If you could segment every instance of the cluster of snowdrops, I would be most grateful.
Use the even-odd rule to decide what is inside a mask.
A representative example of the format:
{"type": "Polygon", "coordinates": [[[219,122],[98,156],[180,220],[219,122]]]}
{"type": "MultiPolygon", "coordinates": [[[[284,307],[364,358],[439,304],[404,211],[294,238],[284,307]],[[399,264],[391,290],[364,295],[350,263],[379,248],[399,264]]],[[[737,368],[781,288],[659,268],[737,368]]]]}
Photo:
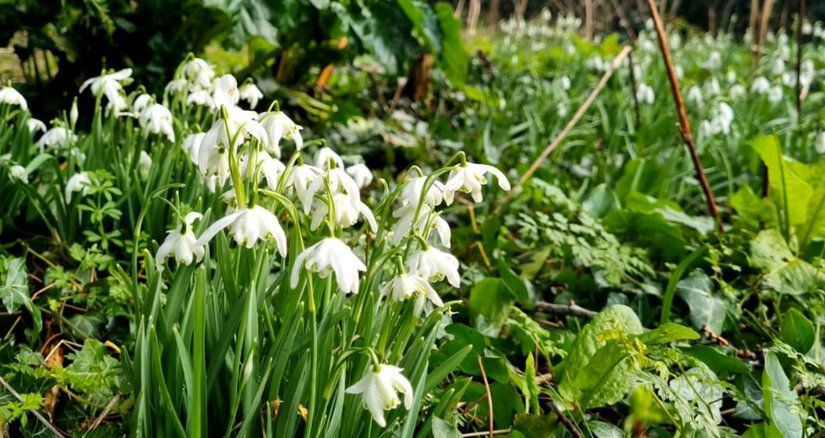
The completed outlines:
{"type": "MultiPolygon", "coordinates": [[[[414,166],[400,176],[398,185],[376,180],[360,156],[340,156],[323,141],[304,141],[301,128],[274,102],[264,113],[254,111],[264,96],[251,79],[241,84],[231,75],[217,76],[213,68],[202,59],[190,57],[182,64],[160,99],[139,89],[128,94],[125,88],[131,84],[131,70],[108,71],[83,83],[80,92],[91,92],[99,108],[113,124],[132,119],[148,145],[163,142],[182,148],[192,163],[185,163],[190,173],[195,173],[205,197],[214,194],[224,203],[223,211],[196,211],[187,204],[166,199],[173,224],[153,253],[154,269],[161,274],[201,262],[217,234],[226,231],[239,247],[251,248],[272,244],[283,261],[279,269],[287,274],[291,289],[318,279],[331,279],[340,294],[377,294],[381,299],[397,301],[414,300],[414,316],[419,317],[445,305],[434,286],[443,280],[456,288],[460,285],[459,260],[449,253],[451,236],[449,223],[440,215],[439,206],[452,204],[457,193],[466,193],[476,202],[482,201],[482,189],[492,177],[503,190],[510,190],[506,176],[495,167],[468,162],[461,151],[442,168],[428,173],[414,166]],[[361,199],[372,189],[381,188],[377,203],[386,206],[379,216],[361,199]],[[177,119],[169,108],[182,108],[208,129],[197,133],[198,123],[190,124],[177,119]],[[289,245],[299,244],[293,263],[287,263],[289,245]],[[385,246],[378,261],[371,258],[370,247],[385,246]],[[364,290],[376,283],[361,281],[364,276],[383,279],[374,290],[364,290]],[[211,215],[219,218],[203,225],[211,215]]],[[[32,138],[32,148],[63,159],[68,177],[61,191],[67,206],[95,192],[101,173],[85,166],[86,158],[76,145],[77,106],[49,126],[29,115],[25,98],[10,86],[0,89],[0,107],[6,116],[15,111],[21,112],[32,138]]],[[[379,351],[369,346],[354,351],[369,361],[362,374],[347,387],[346,393],[359,394],[377,425],[386,426],[385,412],[403,403],[409,409],[415,392],[403,369],[384,360],[379,351]]],[[[0,162],[10,179],[20,184],[38,185],[30,163],[17,163],[8,153],[0,162]]],[[[137,177],[146,180],[153,166],[152,148],[142,148],[133,156],[137,177]]],[[[308,293],[305,304],[311,311],[318,305],[308,293]]]]}

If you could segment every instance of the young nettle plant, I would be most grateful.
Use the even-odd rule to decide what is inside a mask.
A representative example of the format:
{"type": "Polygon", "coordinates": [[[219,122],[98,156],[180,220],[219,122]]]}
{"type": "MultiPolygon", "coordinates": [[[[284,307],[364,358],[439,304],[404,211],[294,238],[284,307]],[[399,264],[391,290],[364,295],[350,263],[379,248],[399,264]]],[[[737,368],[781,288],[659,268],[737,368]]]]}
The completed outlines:
{"type": "MultiPolygon", "coordinates": [[[[459,191],[480,202],[487,174],[493,174],[502,189],[510,189],[505,176],[497,168],[467,162],[462,152],[431,175],[414,166],[393,189],[383,180],[381,193],[370,193],[374,175],[359,157],[340,156],[321,141],[304,142],[300,127],[275,104],[262,114],[238,107],[242,97],[254,105],[260,97],[250,82],[239,87],[234,77],[227,75],[216,80],[210,97],[217,114],[207,132],[187,135],[182,145],[205,189],[199,201],[184,203],[163,199],[179,217],[156,251],[144,286],[136,277],[138,334],[135,354],[125,361],[136,389],[135,431],[140,435],[177,434],[197,435],[206,430],[224,430],[229,434],[248,434],[259,430],[289,437],[301,429],[305,436],[379,435],[383,428],[414,431],[424,399],[429,357],[450,309],[435,289],[442,280],[457,288],[460,284],[459,260],[448,252],[451,229],[436,208],[450,204],[459,191]],[[287,163],[279,161],[285,139],[295,148],[287,163]],[[211,189],[221,194],[219,204],[205,203],[211,189]],[[371,194],[372,208],[361,198],[371,194]]],[[[180,82],[169,91],[180,94],[188,85],[180,82]]],[[[133,272],[139,272],[136,258],[133,272]]]]}

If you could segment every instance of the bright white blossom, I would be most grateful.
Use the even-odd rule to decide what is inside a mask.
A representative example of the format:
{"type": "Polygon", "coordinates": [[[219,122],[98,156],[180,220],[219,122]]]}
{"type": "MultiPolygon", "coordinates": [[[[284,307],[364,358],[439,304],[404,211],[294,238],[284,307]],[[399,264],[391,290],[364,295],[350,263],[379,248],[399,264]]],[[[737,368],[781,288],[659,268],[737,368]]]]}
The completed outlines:
{"type": "Polygon", "coordinates": [[[754,79],[751,86],[751,92],[762,94],[767,94],[771,87],[770,82],[764,77],[761,76],[754,79]]]}
{"type": "Polygon", "coordinates": [[[359,285],[359,272],[366,272],[366,267],[363,263],[344,242],[334,237],[328,237],[309,247],[297,257],[290,276],[290,283],[293,288],[298,285],[301,269],[318,274],[322,278],[326,278],[330,273],[334,272],[338,286],[345,293],[357,293],[359,285]]]}
{"type": "Polygon", "coordinates": [[[42,135],[36,144],[40,149],[42,151],[47,148],[62,148],[66,146],[71,142],[75,142],[77,140],[77,136],[68,128],[58,126],[50,129],[42,135]]]}
{"type": "MultiPolygon", "coordinates": [[[[416,176],[409,179],[405,182],[398,199],[402,206],[411,205],[418,205],[426,182],[427,178],[423,176],[416,176]]],[[[430,206],[438,206],[444,199],[444,185],[438,181],[434,181],[427,190],[427,194],[424,198],[424,202],[430,206]]]]}
{"type": "Polygon", "coordinates": [[[396,408],[401,402],[398,393],[404,394],[404,408],[410,409],[413,399],[413,390],[411,384],[401,373],[402,369],[391,365],[384,364],[370,367],[358,382],[346,389],[346,393],[353,394],[361,394],[363,402],[377,424],[382,427],[386,427],[386,421],[384,417],[384,411],[396,408]]]}
{"type": "Polygon", "coordinates": [[[228,74],[221,77],[215,82],[213,94],[213,101],[215,106],[220,109],[222,107],[231,108],[238,104],[240,97],[237,82],[234,76],[228,74]]]}
{"type": "Polygon", "coordinates": [[[280,156],[280,140],[287,137],[293,141],[297,150],[303,149],[303,139],[300,132],[303,128],[290,119],[286,114],[280,111],[274,111],[276,112],[260,113],[260,122],[267,134],[267,141],[263,142],[264,148],[275,156],[276,158],[280,156]]]}
{"type": "Polygon", "coordinates": [[[207,92],[203,90],[199,90],[193,92],[189,94],[186,101],[187,105],[192,105],[205,106],[209,108],[213,108],[214,106],[213,100],[211,95],[207,92]]]}
{"type": "Polygon", "coordinates": [[[182,92],[186,90],[189,84],[186,80],[181,78],[182,79],[175,79],[169,82],[165,87],[165,91],[170,94],[177,94],[182,92]]]}
{"type": "Polygon", "coordinates": [[[201,132],[202,133],[194,133],[187,136],[184,140],[182,147],[189,157],[193,164],[198,164],[198,159],[200,147],[203,140],[206,134],[201,132]]]}
{"type": "Polygon", "coordinates": [[[151,171],[152,163],[152,159],[150,155],[145,151],[141,149],[139,156],[138,169],[140,178],[143,180],[147,180],[151,171]]]}
{"type": "Polygon", "coordinates": [[[429,245],[428,248],[416,251],[407,261],[407,269],[411,272],[421,276],[431,281],[439,281],[445,278],[454,287],[459,287],[460,283],[460,276],[458,272],[459,266],[459,260],[454,256],[429,245]]]}
{"type": "Polygon", "coordinates": [[[637,89],[636,97],[640,104],[653,104],[655,99],[655,95],[652,88],[646,84],[640,83],[637,89]]]}
{"type": "Polygon", "coordinates": [[[204,60],[200,58],[193,58],[185,63],[182,70],[185,77],[196,86],[202,89],[207,89],[211,88],[213,79],[215,75],[213,68],[204,60]]]}
{"type": "Polygon", "coordinates": [[[146,108],[153,103],[154,99],[152,95],[144,93],[135,98],[132,104],[132,110],[135,114],[139,114],[146,108]]]}
{"type": "Polygon", "coordinates": [[[263,98],[263,94],[259,88],[253,83],[248,82],[240,86],[239,91],[239,95],[240,99],[245,101],[249,103],[250,108],[254,109],[257,105],[260,99],[263,98]]]}
{"type": "Polygon", "coordinates": [[[171,112],[163,105],[155,103],[150,105],[143,110],[140,115],[139,122],[145,134],[161,134],[166,136],[168,140],[174,142],[175,136],[173,126],[173,118],[171,112]]]}
{"type": "Polygon", "coordinates": [[[194,260],[201,261],[204,254],[204,246],[198,244],[191,227],[195,220],[202,219],[202,214],[195,212],[191,212],[185,216],[182,230],[177,229],[168,231],[166,238],[159,248],[155,258],[156,267],[159,271],[163,269],[163,265],[168,257],[172,255],[178,264],[187,265],[191,264],[194,260]]]}
{"type": "Polygon", "coordinates": [[[435,305],[439,307],[443,306],[443,302],[440,297],[434,289],[424,277],[414,274],[402,274],[387,282],[382,288],[382,293],[390,296],[394,299],[400,301],[407,299],[414,296],[424,296],[428,299],[435,305]]]}
{"type": "Polygon", "coordinates": [[[481,202],[483,199],[481,191],[482,186],[486,185],[488,181],[485,176],[488,173],[492,174],[495,178],[500,188],[506,191],[510,190],[510,185],[505,175],[498,169],[490,165],[471,163],[466,163],[451,171],[447,181],[444,185],[444,197],[447,204],[451,205],[455,193],[459,191],[465,193],[469,193],[475,202],[481,202]]]}
{"type": "Polygon", "coordinates": [[[364,164],[358,163],[353,165],[346,168],[347,174],[351,176],[358,186],[358,187],[362,189],[368,186],[373,180],[373,175],[369,168],[364,164]]]}
{"type": "Polygon", "coordinates": [[[5,86],[7,87],[0,88],[0,104],[4,104],[18,106],[24,110],[28,109],[27,101],[17,90],[9,86],[5,86]]]}
{"type": "Polygon", "coordinates": [[[344,166],[342,158],[334,151],[328,147],[324,147],[319,149],[315,157],[315,165],[320,168],[324,169],[334,167],[342,168],[344,166]]]}
{"type": "Polygon", "coordinates": [[[18,165],[12,165],[9,169],[9,174],[11,179],[24,183],[28,183],[28,172],[24,166],[18,165]]]}
{"type": "MultiPolygon", "coordinates": [[[[373,231],[377,231],[377,223],[371,209],[358,199],[354,200],[348,195],[344,193],[337,193],[332,196],[333,207],[336,224],[344,228],[350,227],[358,221],[359,217],[363,217],[367,222],[373,231]]],[[[327,202],[323,200],[316,199],[313,204],[312,213],[311,230],[316,230],[326,218],[329,212],[327,202]]]]}
{"type": "Polygon", "coordinates": [[[85,81],[81,86],[79,91],[82,93],[88,86],[96,97],[105,95],[108,101],[107,109],[115,110],[115,114],[126,109],[128,105],[123,94],[122,83],[128,81],[131,77],[132,71],[129,67],[112,73],[91,78],[85,81]]]}
{"type": "Polygon", "coordinates": [[[253,206],[255,207],[238,209],[218,220],[209,226],[198,239],[197,243],[201,245],[205,244],[213,238],[217,233],[225,228],[230,228],[229,233],[239,245],[251,248],[260,240],[275,240],[279,252],[282,256],[286,256],[287,246],[286,236],[276,216],[261,206],[253,206]]]}
{"type": "Polygon", "coordinates": [[[80,192],[82,196],[87,194],[91,183],[88,172],[80,172],[70,177],[66,184],[64,195],[65,194],[66,203],[70,203],[74,192],[80,192]]]}
{"type": "Polygon", "coordinates": [[[30,133],[32,134],[36,132],[41,131],[41,132],[46,131],[46,126],[40,119],[31,118],[26,120],[27,127],[30,133]]]}

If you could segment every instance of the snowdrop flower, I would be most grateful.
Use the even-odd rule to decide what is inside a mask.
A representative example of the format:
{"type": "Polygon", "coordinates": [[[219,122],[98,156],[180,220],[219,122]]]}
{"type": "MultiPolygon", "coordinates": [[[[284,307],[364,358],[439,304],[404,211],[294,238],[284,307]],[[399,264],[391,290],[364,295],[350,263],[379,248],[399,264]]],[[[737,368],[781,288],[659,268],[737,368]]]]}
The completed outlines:
{"type": "Polygon", "coordinates": [[[778,86],[774,86],[769,89],[767,93],[768,101],[774,104],[782,100],[783,94],[782,88],[778,86]]]}
{"type": "Polygon", "coordinates": [[[65,189],[65,195],[66,203],[71,203],[72,192],[80,192],[82,196],[87,194],[91,183],[88,172],[81,172],[74,175],[67,181],[65,189]]]}
{"type": "MultiPolygon", "coordinates": [[[[265,153],[259,153],[257,158],[258,160],[258,165],[266,181],[267,187],[273,191],[277,190],[280,179],[286,168],[284,164],[279,160],[272,157],[265,153]]],[[[246,163],[242,163],[243,168],[241,173],[246,177],[246,163]]]]}
{"type": "Polygon", "coordinates": [[[213,79],[215,75],[214,69],[204,60],[200,58],[193,58],[185,63],[183,67],[184,76],[202,89],[207,89],[211,87],[213,79]]]}
{"type": "Polygon", "coordinates": [[[687,96],[687,100],[694,103],[699,104],[703,103],[703,95],[700,88],[694,85],[688,91],[687,96]]]}
{"type": "Polygon", "coordinates": [[[171,94],[176,94],[180,93],[184,91],[188,88],[188,83],[185,79],[179,78],[180,79],[175,79],[171,81],[167,84],[165,88],[165,92],[171,94]]]}
{"type": "Polygon", "coordinates": [[[358,163],[353,165],[346,168],[347,174],[351,176],[358,186],[358,187],[362,189],[368,186],[373,180],[373,175],[369,168],[365,165],[361,163],[358,163]]]}
{"type": "MultiPolygon", "coordinates": [[[[344,193],[337,193],[332,196],[333,207],[336,224],[344,228],[348,228],[355,224],[362,215],[373,231],[376,232],[378,227],[374,215],[367,205],[359,200],[354,200],[348,195],[344,193]]],[[[315,200],[312,212],[311,230],[316,230],[327,216],[329,212],[329,207],[325,201],[315,200]]]]}
{"type": "Polygon", "coordinates": [[[206,136],[203,141],[202,148],[226,147],[230,145],[230,138],[234,137],[235,143],[231,146],[236,147],[243,143],[247,139],[254,138],[263,144],[266,137],[266,132],[262,126],[258,123],[258,114],[252,111],[243,110],[237,107],[223,107],[227,109],[220,118],[214,122],[211,128],[207,131],[206,136]],[[227,125],[229,133],[227,135],[227,125]],[[226,117],[225,121],[222,117],[226,117]]]}
{"type": "Polygon", "coordinates": [[[138,167],[139,175],[142,180],[147,180],[149,176],[151,170],[152,164],[152,159],[150,155],[145,151],[141,149],[139,156],[138,167]]]}
{"type": "Polygon", "coordinates": [[[751,92],[761,94],[765,94],[771,89],[770,82],[765,78],[761,76],[754,79],[751,86],[751,92]]]}
{"type": "Polygon", "coordinates": [[[825,131],[822,131],[817,134],[815,141],[815,147],[816,151],[820,154],[825,154],[825,131]]]}
{"type": "Polygon", "coordinates": [[[77,140],[77,136],[68,128],[58,126],[50,129],[42,135],[36,144],[42,152],[45,148],[63,148],[69,143],[77,140]]]}
{"type": "Polygon", "coordinates": [[[729,134],[731,125],[734,118],[734,113],[730,106],[723,102],[721,102],[713,109],[711,120],[704,120],[700,125],[700,133],[704,136],[713,136],[719,134],[729,134]]]}
{"type": "Polygon", "coordinates": [[[155,258],[156,268],[159,271],[163,269],[163,265],[168,257],[172,255],[178,264],[186,265],[190,265],[194,260],[201,261],[204,254],[204,246],[198,244],[191,227],[195,220],[202,219],[202,214],[195,212],[191,212],[185,216],[182,230],[169,230],[163,243],[159,247],[155,258]]]}
{"type": "Polygon", "coordinates": [[[139,114],[146,108],[153,103],[154,98],[149,94],[144,93],[135,98],[132,104],[132,110],[135,114],[139,114]]]}
{"type": "Polygon", "coordinates": [[[27,127],[31,135],[32,134],[38,131],[46,131],[46,125],[40,120],[33,118],[29,118],[31,119],[26,120],[27,127]]]}
{"type": "Polygon", "coordinates": [[[193,164],[198,164],[199,151],[204,138],[206,134],[201,132],[188,135],[184,140],[183,145],[182,145],[185,152],[186,152],[193,164]]]}
{"type": "Polygon", "coordinates": [[[711,70],[718,68],[721,64],[721,54],[717,51],[713,51],[709,54],[708,58],[703,65],[704,68],[711,70]]]}
{"type": "Polygon", "coordinates": [[[714,96],[719,95],[721,91],[721,87],[719,83],[716,78],[712,78],[705,83],[705,90],[706,94],[710,96],[714,96]]]}
{"type": "MultiPolygon", "coordinates": [[[[402,206],[412,205],[417,206],[421,198],[425,183],[427,178],[423,176],[411,177],[404,185],[398,198],[402,206]]],[[[433,207],[438,205],[444,200],[444,185],[438,181],[433,181],[432,185],[428,188],[427,193],[423,200],[425,204],[433,207]]]]}
{"type": "Polygon", "coordinates": [[[281,111],[265,113],[260,114],[260,122],[267,134],[268,141],[263,142],[264,148],[274,155],[276,158],[280,156],[280,142],[282,138],[288,138],[293,141],[297,150],[303,149],[303,140],[300,132],[303,128],[290,119],[286,114],[281,111]]]}
{"type": "Polygon", "coordinates": [[[729,92],[730,98],[733,100],[737,100],[742,97],[746,94],[746,90],[744,86],[740,84],[735,84],[730,87],[729,92]]]}
{"type": "Polygon", "coordinates": [[[285,183],[285,188],[292,188],[298,198],[302,203],[307,212],[315,191],[310,192],[310,187],[314,186],[314,183],[319,180],[322,174],[322,170],[314,166],[304,164],[293,167],[285,183]]]}
{"type": "Polygon", "coordinates": [[[0,104],[6,104],[12,106],[19,106],[22,110],[27,110],[28,108],[26,99],[15,89],[9,86],[7,86],[0,89],[0,104]]]}
{"type": "Polygon", "coordinates": [[[341,190],[349,196],[353,204],[360,202],[360,191],[358,185],[346,172],[342,167],[335,167],[326,170],[322,175],[326,178],[318,178],[314,180],[299,198],[302,204],[305,213],[309,213],[311,204],[315,194],[326,190],[327,181],[328,181],[330,193],[335,194],[341,190]]]}
{"type": "Polygon", "coordinates": [[[802,64],[800,70],[800,83],[802,87],[806,89],[809,88],[813,81],[816,74],[816,70],[812,60],[805,60],[802,64]]]}
{"type": "Polygon", "coordinates": [[[202,90],[198,90],[189,94],[186,101],[186,105],[192,105],[205,106],[210,108],[214,107],[212,96],[207,92],[202,90]]]}
{"type": "Polygon", "coordinates": [[[168,140],[174,142],[175,138],[173,127],[173,118],[171,112],[163,105],[155,103],[145,108],[141,113],[139,121],[144,133],[148,134],[162,134],[166,136],[168,140]]]}
{"type": "Polygon", "coordinates": [[[21,182],[25,184],[28,183],[28,172],[24,166],[18,165],[12,165],[9,170],[9,175],[11,179],[21,182]]]}
{"type": "Polygon", "coordinates": [[[398,396],[399,391],[404,397],[404,405],[407,410],[411,407],[413,399],[413,390],[411,384],[401,373],[401,369],[391,365],[383,364],[368,368],[365,374],[358,382],[346,389],[346,393],[353,394],[362,394],[362,400],[377,424],[382,427],[386,427],[386,421],[384,417],[384,411],[396,408],[402,402],[398,396]]]}
{"type": "Polygon", "coordinates": [[[568,76],[562,76],[559,80],[559,86],[562,90],[566,91],[570,89],[571,87],[571,82],[568,76]]]}
{"type": "Polygon", "coordinates": [[[653,104],[655,99],[655,95],[651,87],[644,83],[640,83],[636,93],[639,103],[646,104],[653,104]]]}
{"type": "MultiPolygon", "coordinates": [[[[451,246],[451,230],[448,223],[432,210],[434,209],[427,204],[423,204],[420,209],[418,218],[415,225],[415,233],[423,236],[427,232],[426,228],[429,222],[430,216],[432,213],[432,229],[429,231],[435,231],[439,237],[441,245],[448,248],[451,246]]],[[[413,223],[417,208],[414,204],[399,208],[393,212],[393,216],[399,218],[398,222],[393,226],[392,232],[391,243],[398,245],[404,238],[408,236],[413,228],[413,223]]],[[[429,233],[427,236],[429,240],[429,233]]]]}
{"type": "Polygon", "coordinates": [[[233,76],[228,74],[221,77],[215,82],[213,94],[213,101],[216,108],[226,107],[229,108],[234,107],[238,103],[240,96],[236,78],[233,76]]]}
{"type": "Polygon", "coordinates": [[[780,58],[777,58],[772,62],[770,71],[772,75],[777,76],[783,74],[786,70],[786,66],[784,61],[780,58]]]}
{"type": "Polygon", "coordinates": [[[250,108],[254,109],[257,105],[260,99],[263,98],[263,94],[259,88],[253,83],[248,82],[239,87],[239,96],[241,100],[245,100],[250,104],[250,108]]]}
{"type": "Polygon", "coordinates": [[[416,295],[423,295],[435,305],[439,307],[443,306],[443,302],[438,294],[425,278],[415,274],[401,274],[385,284],[381,290],[383,294],[391,296],[395,300],[401,301],[416,295]]]}
{"type": "Polygon", "coordinates": [[[563,102],[559,102],[556,107],[556,111],[559,118],[563,118],[566,117],[569,112],[568,106],[563,102]]]}
{"type": "Polygon", "coordinates": [[[491,173],[497,181],[500,188],[506,191],[510,190],[510,185],[505,175],[498,169],[492,166],[488,165],[472,163],[465,163],[450,172],[447,181],[444,185],[444,197],[448,206],[452,203],[454,195],[457,191],[470,194],[475,203],[483,200],[481,190],[482,186],[487,184],[488,181],[484,174],[491,173]]]}
{"type": "Polygon", "coordinates": [[[458,272],[459,266],[459,262],[457,258],[450,254],[431,246],[423,250],[419,250],[413,254],[407,262],[407,269],[411,272],[421,276],[431,281],[439,281],[445,278],[454,287],[459,287],[460,283],[460,276],[458,272]]]}
{"type": "Polygon", "coordinates": [[[79,116],[79,114],[77,102],[77,98],[75,95],[75,97],[72,104],[69,115],[70,126],[75,127],[79,116]]]}
{"type": "Polygon", "coordinates": [[[280,255],[286,257],[287,245],[286,236],[276,216],[262,207],[258,206],[239,209],[227,215],[210,225],[198,239],[196,244],[203,245],[210,241],[218,232],[225,228],[229,227],[232,236],[237,244],[251,248],[260,240],[275,240],[280,255]]]}
{"type": "Polygon", "coordinates": [[[122,83],[130,79],[132,71],[129,67],[116,72],[91,78],[83,82],[79,90],[82,93],[88,86],[96,97],[103,95],[107,96],[108,102],[107,109],[113,109],[116,113],[124,110],[127,106],[126,101],[122,94],[122,83]]]}
{"type": "Polygon", "coordinates": [[[291,287],[295,288],[298,284],[300,273],[302,269],[318,274],[321,278],[325,278],[333,271],[339,287],[344,293],[357,293],[359,285],[359,272],[366,272],[366,266],[343,241],[333,237],[328,237],[309,247],[297,257],[291,273],[290,280],[291,287]]]}
{"type": "Polygon", "coordinates": [[[344,167],[342,158],[335,152],[331,149],[327,147],[322,147],[317,153],[315,157],[315,165],[318,167],[323,169],[330,168],[332,163],[335,167],[342,168],[344,167]]]}

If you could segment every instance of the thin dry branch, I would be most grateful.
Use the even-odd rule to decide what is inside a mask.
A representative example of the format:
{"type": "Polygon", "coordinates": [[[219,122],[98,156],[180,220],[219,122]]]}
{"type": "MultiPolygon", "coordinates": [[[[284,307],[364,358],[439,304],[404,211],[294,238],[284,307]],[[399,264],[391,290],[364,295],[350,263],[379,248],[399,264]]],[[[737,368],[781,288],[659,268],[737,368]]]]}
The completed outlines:
{"type": "Polygon", "coordinates": [[[597,313],[597,312],[581,307],[573,302],[566,304],[561,304],[538,301],[535,306],[541,310],[546,310],[554,314],[575,316],[587,319],[593,318],[597,313]]]}
{"type": "Polygon", "coordinates": [[[596,86],[563,129],[540,154],[511,190],[506,194],[494,212],[499,213],[517,191],[522,186],[530,179],[533,174],[566,137],[592,104],[609,79],[629,54],[631,51],[631,46],[625,46],[613,61],[596,86]]]}
{"type": "MultiPolygon", "coordinates": [[[[63,437],[67,435],[58,429],[41,414],[36,410],[29,411],[47,428],[58,437],[63,437]]],[[[0,383],[5,389],[7,391],[19,401],[22,402],[23,400],[20,394],[12,387],[0,376],[0,383]]]]}
{"type": "Polygon", "coordinates": [[[690,125],[687,115],[683,98],[679,88],[678,81],[667,39],[662,22],[655,4],[653,0],[647,0],[648,4],[656,30],[658,40],[665,64],[668,78],[670,85],[679,120],[681,134],[689,150],[697,178],[701,185],[710,215],[718,222],[718,208],[697,152],[690,125]]]}
{"type": "Polygon", "coordinates": [[[482,359],[479,354],[477,357],[478,364],[481,372],[486,394],[487,403],[488,407],[488,415],[489,419],[488,423],[489,427],[489,435],[491,438],[495,435],[494,420],[494,416],[492,398],[490,387],[486,373],[483,364],[482,359]]]}
{"type": "Polygon", "coordinates": [[[804,19],[806,11],[806,4],[805,0],[799,0],[799,4],[797,20],[796,40],[797,49],[796,58],[796,100],[797,120],[801,121],[802,113],[802,98],[803,100],[801,82],[801,67],[804,41],[803,32],[804,19]]]}

